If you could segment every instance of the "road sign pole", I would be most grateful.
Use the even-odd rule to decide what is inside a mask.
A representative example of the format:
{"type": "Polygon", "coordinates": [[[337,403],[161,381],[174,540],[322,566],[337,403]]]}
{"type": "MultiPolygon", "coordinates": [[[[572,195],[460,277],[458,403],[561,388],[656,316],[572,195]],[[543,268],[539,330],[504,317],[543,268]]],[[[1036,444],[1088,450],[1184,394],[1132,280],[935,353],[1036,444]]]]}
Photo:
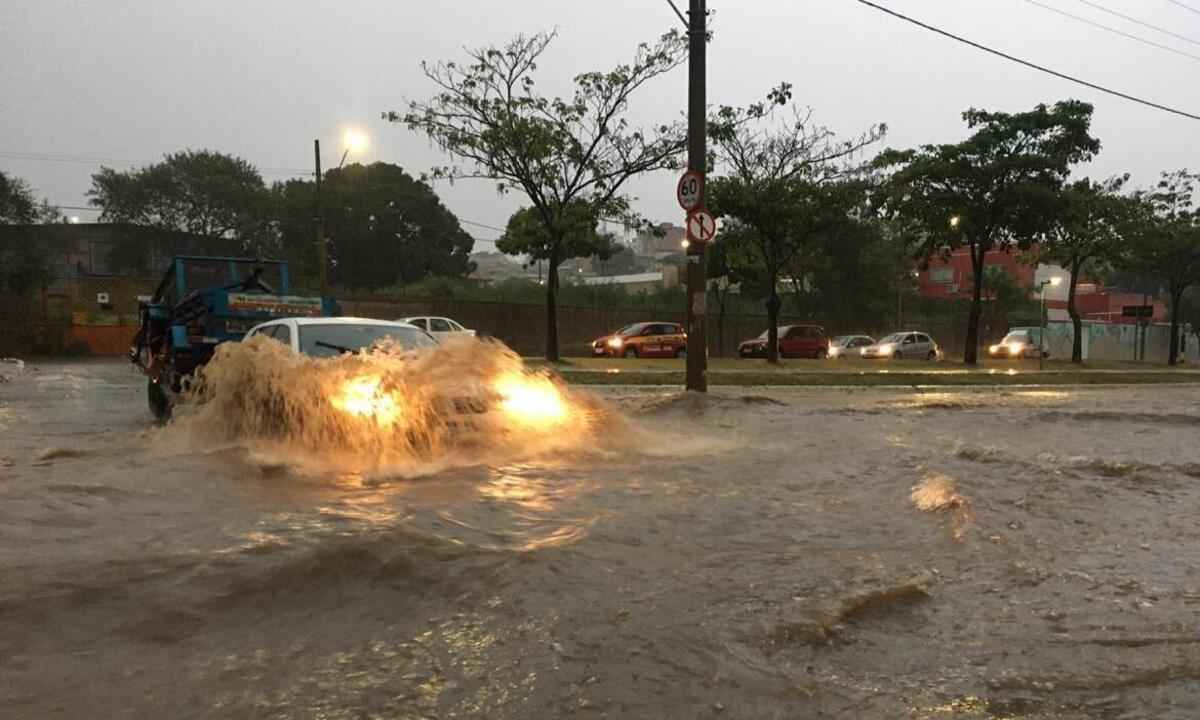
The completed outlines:
{"type": "MultiPolygon", "coordinates": [[[[688,171],[702,175],[706,172],[706,49],[707,37],[705,0],[689,0],[689,80],[688,103],[688,171]]],[[[691,242],[688,247],[686,268],[687,290],[686,324],[687,330],[686,385],[688,391],[707,392],[707,346],[705,298],[706,294],[706,242],[691,242]]],[[[703,188],[701,184],[698,206],[704,207],[703,188]]]]}

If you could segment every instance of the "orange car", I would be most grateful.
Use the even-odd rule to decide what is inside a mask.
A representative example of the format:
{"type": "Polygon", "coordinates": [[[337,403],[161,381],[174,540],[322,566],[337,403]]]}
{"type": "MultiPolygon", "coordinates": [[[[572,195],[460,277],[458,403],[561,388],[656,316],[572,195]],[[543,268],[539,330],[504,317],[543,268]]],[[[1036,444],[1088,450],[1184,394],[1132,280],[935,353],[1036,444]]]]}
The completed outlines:
{"type": "Polygon", "coordinates": [[[677,323],[661,322],[642,322],[628,325],[612,334],[599,338],[592,343],[592,356],[633,357],[641,358],[660,357],[686,357],[687,337],[683,327],[677,323]]]}

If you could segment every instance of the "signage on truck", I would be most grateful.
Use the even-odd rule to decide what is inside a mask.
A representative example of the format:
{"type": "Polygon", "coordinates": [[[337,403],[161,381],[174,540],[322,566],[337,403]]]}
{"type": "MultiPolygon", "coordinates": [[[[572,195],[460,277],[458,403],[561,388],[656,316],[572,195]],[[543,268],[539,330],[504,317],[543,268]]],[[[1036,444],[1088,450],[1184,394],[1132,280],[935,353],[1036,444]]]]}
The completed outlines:
{"type": "Polygon", "coordinates": [[[243,293],[229,293],[228,298],[228,306],[231,311],[253,312],[266,313],[278,316],[320,316],[322,312],[322,302],[320,298],[296,296],[263,295],[243,293]]]}

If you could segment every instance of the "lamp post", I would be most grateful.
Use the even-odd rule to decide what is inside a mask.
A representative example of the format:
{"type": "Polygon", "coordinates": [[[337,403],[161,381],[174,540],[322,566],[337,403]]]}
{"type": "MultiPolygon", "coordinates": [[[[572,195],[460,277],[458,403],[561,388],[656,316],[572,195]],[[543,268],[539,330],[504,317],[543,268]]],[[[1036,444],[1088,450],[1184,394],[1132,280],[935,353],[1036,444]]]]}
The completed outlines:
{"type": "Polygon", "coordinates": [[[1045,336],[1047,324],[1046,319],[1045,296],[1045,289],[1047,285],[1058,287],[1062,279],[1060,276],[1054,276],[1041,282],[1039,287],[1041,296],[1040,303],[1041,311],[1039,321],[1041,327],[1039,335],[1039,371],[1044,370],[1044,360],[1046,347],[1045,336]]]}

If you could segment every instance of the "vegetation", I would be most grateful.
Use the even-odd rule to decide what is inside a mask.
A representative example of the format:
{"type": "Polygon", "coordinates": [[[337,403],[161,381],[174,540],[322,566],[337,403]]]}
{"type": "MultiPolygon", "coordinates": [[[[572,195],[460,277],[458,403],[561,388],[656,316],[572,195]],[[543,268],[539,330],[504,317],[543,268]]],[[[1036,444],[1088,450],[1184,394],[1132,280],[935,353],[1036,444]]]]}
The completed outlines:
{"type": "Polygon", "coordinates": [[[743,264],[751,258],[764,275],[768,321],[767,361],[778,362],[778,320],[781,304],[778,290],[784,269],[791,267],[797,282],[802,282],[803,271],[793,267],[818,234],[844,222],[861,197],[861,186],[845,179],[859,170],[849,160],[864,147],[880,139],[887,128],[877,125],[851,140],[839,141],[830,129],[813,124],[810,111],[802,111],[791,105],[791,86],[785,83],[771,90],[766,100],[744,108],[720,107],[709,127],[717,161],[728,173],[709,182],[706,192],[709,207],[718,215],[734,219],[746,230],[735,237],[740,246],[730,249],[730,257],[743,264]]]}
{"type": "MultiPolygon", "coordinates": [[[[413,178],[400,167],[389,163],[374,163],[367,166],[356,164],[326,172],[322,184],[322,210],[332,281],[349,289],[370,289],[416,283],[434,276],[464,277],[474,269],[469,259],[474,241],[426,183],[413,178]]],[[[271,190],[281,251],[293,264],[298,277],[312,283],[319,273],[313,221],[315,190],[313,181],[295,180],[275,185],[271,190]]]]}
{"type": "Polygon", "coordinates": [[[1195,205],[1196,184],[1200,176],[1181,170],[1163,173],[1160,181],[1153,191],[1137,193],[1136,216],[1126,225],[1129,229],[1129,244],[1124,263],[1128,269],[1151,275],[1161,280],[1167,292],[1170,310],[1170,338],[1167,364],[1176,365],[1179,356],[1180,334],[1184,294],[1190,287],[1200,284],[1200,210],[1195,205]]]}
{"type": "Polygon", "coordinates": [[[1127,223],[1129,202],[1119,193],[1128,179],[1127,175],[1097,182],[1085,178],[1065,186],[1060,194],[1060,206],[1045,236],[1037,259],[1058,263],[1070,273],[1067,291],[1068,312],[1073,324],[1072,363],[1082,364],[1082,321],[1076,303],[1076,291],[1082,273],[1090,267],[1107,266],[1118,259],[1124,248],[1123,232],[1127,223]]]}
{"type": "Polygon", "coordinates": [[[630,216],[629,198],[621,192],[627,180],[643,172],[674,167],[686,141],[682,123],[665,124],[651,129],[632,129],[626,116],[630,99],[642,86],[685,62],[687,40],[677,32],[664,35],[654,45],[640,44],[632,62],[605,72],[586,72],[576,77],[574,94],[568,98],[546,96],[537,91],[534,76],[539,60],[554,38],[553,32],[515,38],[501,48],[491,47],[470,51],[467,63],[422,63],[423,72],[438,90],[429,100],[412,102],[406,112],[388,112],[383,117],[425,134],[453,158],[467,165],[435,168],[435,178],[483,178],[495,181],[501,194],[515,189],[527,197],[532,212],[518,223],[510,247],[519,248],[532,241],[547,261],[546,305],[547,317],[546,358],[559,358],[557,312],[558,266],[570,255],[569,245],[604,217],[630,216]],[[526,231],[530,220],[541,224],[540,236],[526,231]]]}
{"type": "MultiPolygon", "coordinates": [[[[37,244],[19,240],[0,246],[0,290],[22,295],[42,287],[53,280],[48,249],[37,244]]],[[[61,220],[60,212],[45,200],[38,201],[25,180],[0,172],[0,225],[14,225],[55,222],[61,220]]]]}
{"type": "Polygon", "coordinates": [[[960,247],[968,247],[974,279],[972,302],[966,331],[964,363],[976,365],[986,280],[983,267],[988,252],[1016,247],[1025,249],[1048,232],[1060,209],[1059,193],[1073,164],[1089,160],[1100,148],[1100,143],[1089,134],[1093,106],[1077,101],[1063,101],[1051,107],[1040,105],[1031,111],[1013,114],[971,109],[962,115],[973,134],[962,143],[931,145],[908,151],[887,150],[876,159],[876,167],[891,172],[879,199],[887,212],[921,239],[921,253],[927,260],[960,247]]]}

